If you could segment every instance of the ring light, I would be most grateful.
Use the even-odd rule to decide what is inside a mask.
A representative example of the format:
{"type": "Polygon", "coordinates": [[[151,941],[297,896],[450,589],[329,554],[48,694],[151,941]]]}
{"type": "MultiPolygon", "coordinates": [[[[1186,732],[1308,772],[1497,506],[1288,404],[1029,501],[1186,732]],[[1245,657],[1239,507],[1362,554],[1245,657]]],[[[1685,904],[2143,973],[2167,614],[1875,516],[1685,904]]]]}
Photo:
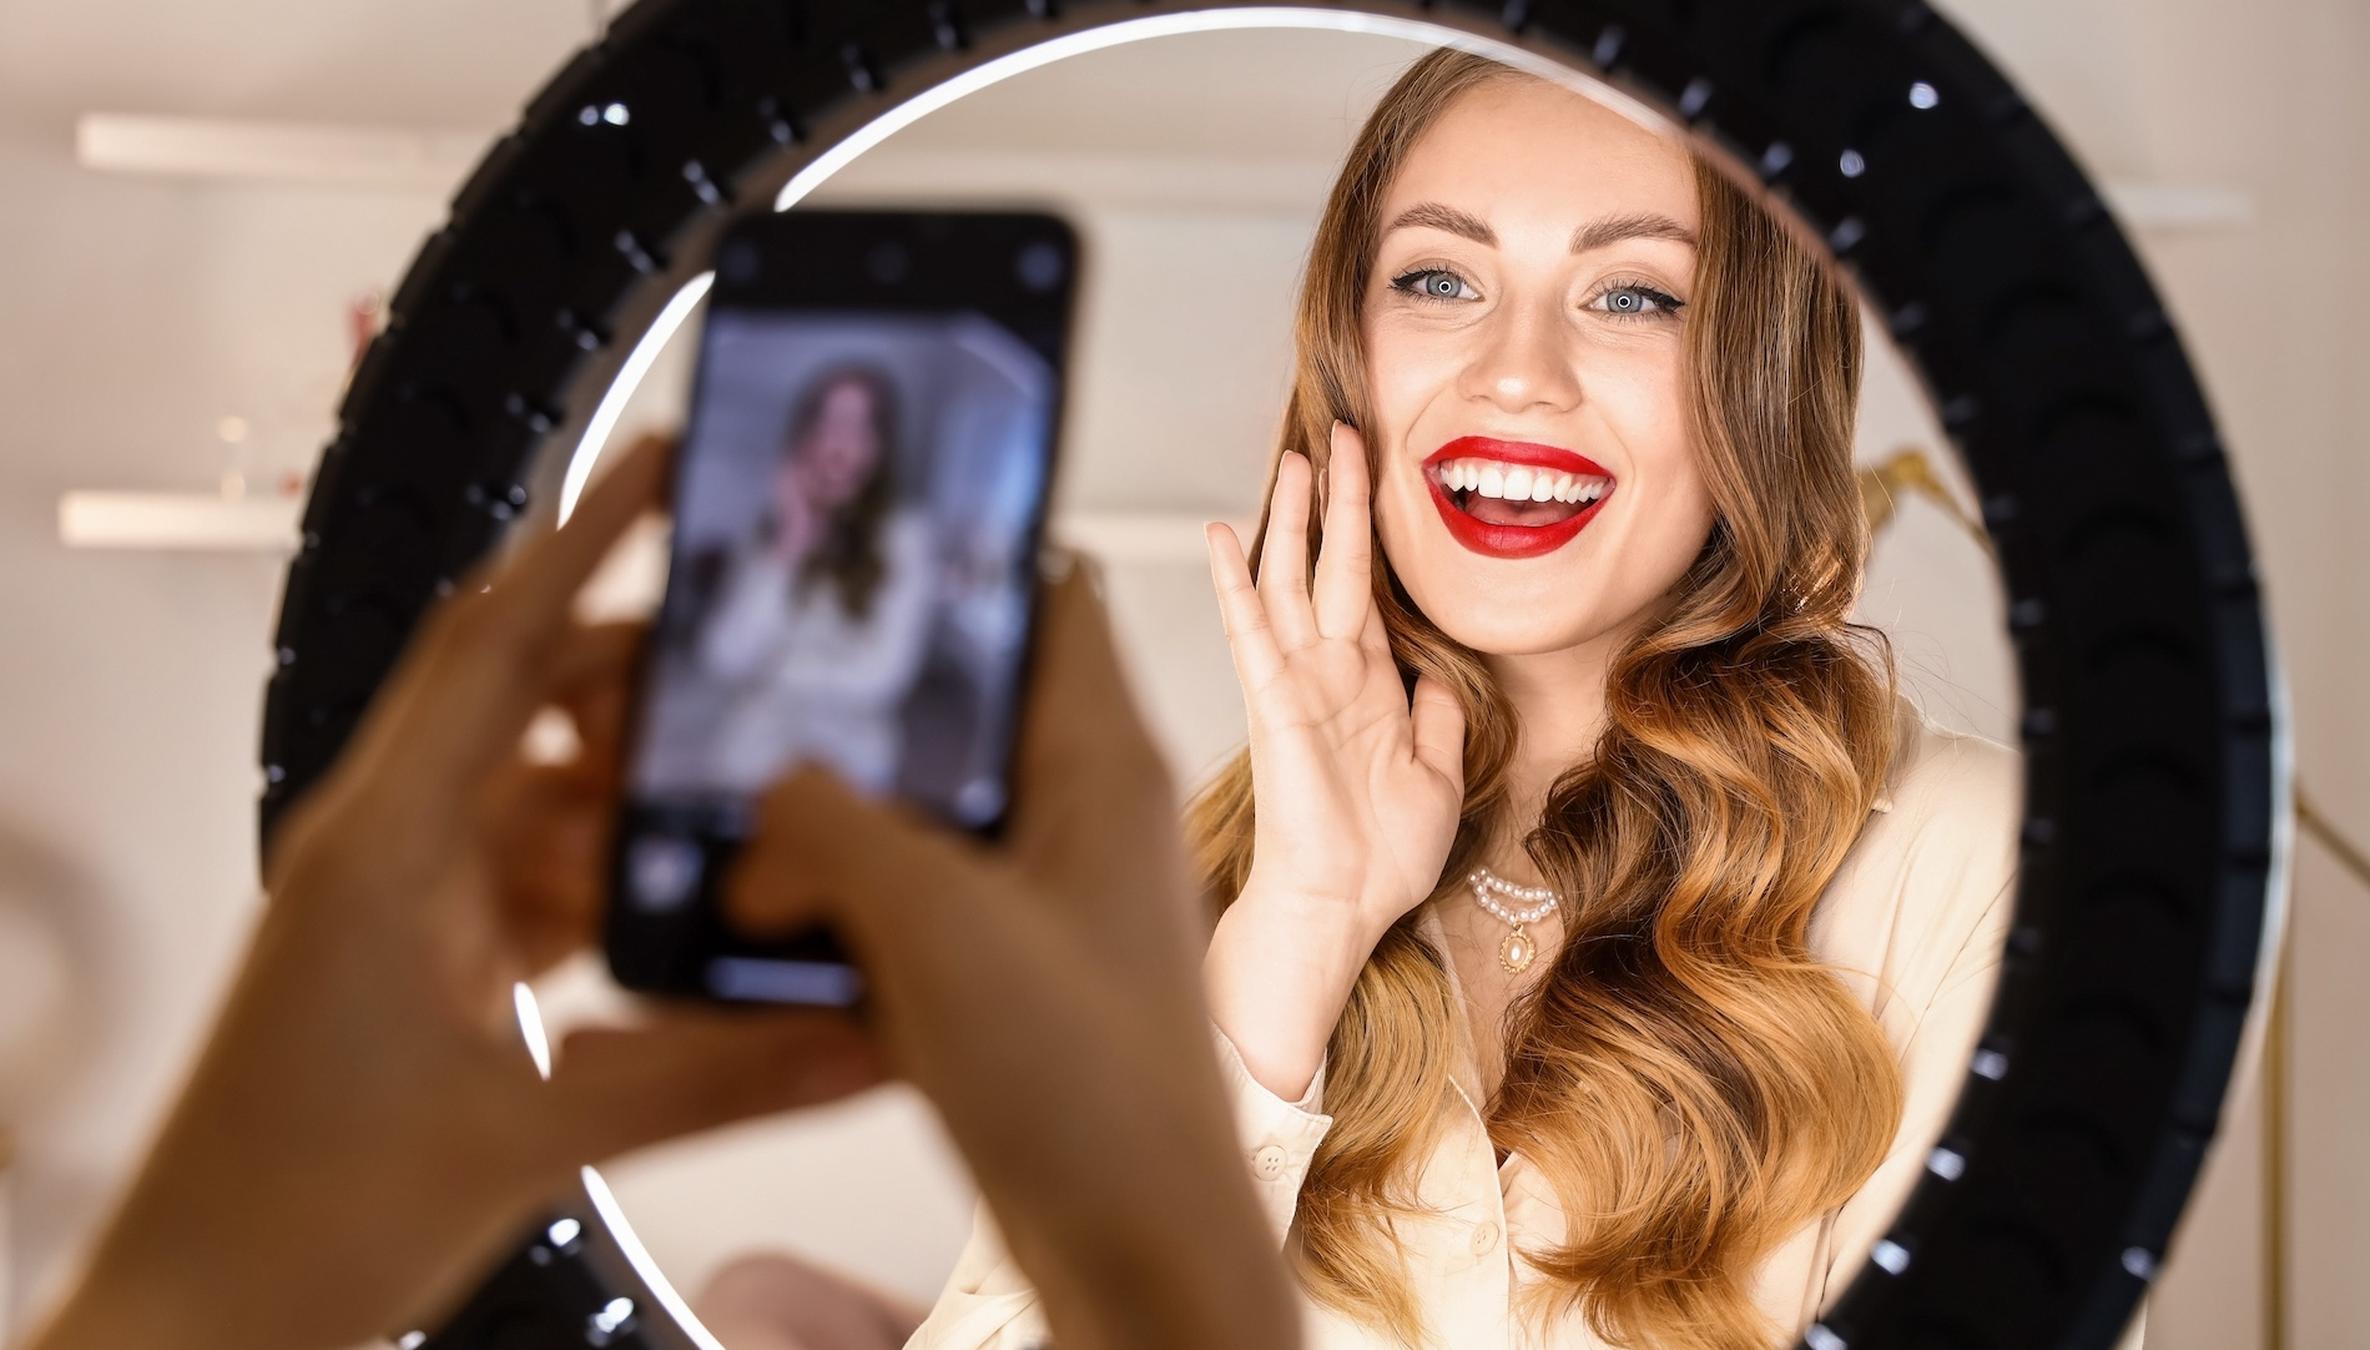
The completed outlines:
{"type": "MultiPolygon", "coordinates": [[[[420,615],[530,509],[542,451],[576,444],[560,494],[571,500],[633,381],[696,298],[698,263],[735,205],[791,197],[925,108],[1058,55],[1188,28],[1260,25],[1391,30],[1606,84],[1699,134],[1731,170],[1766,186],[1853,276],[1924,383],[1976,485],[2002,569],[2022,690],[2026,800],[2016,917],[1990,1018],[1928,1172],[1843,1298],[1804,1338],[1809,1348],[2108,1346],[2152,1276],[2214,1131],[2274,927],[2287,835],[2286,744],[2259,592],[2220,440],[2167,314],[2095,188],[2015,88],[1948,23],[1916,0],[1506,0],[1501,4],[1344,3],[1305,8],[1125,0],[641,0],[556,75],[476,169],[414,261],[347,393],[316,476],[284,594],[264,720],[264,830],[332,761],[420,615]]],[[[709,1346],[590,1175],[583,1205],[544,1224],[433,1345],[709,1346]]]]}

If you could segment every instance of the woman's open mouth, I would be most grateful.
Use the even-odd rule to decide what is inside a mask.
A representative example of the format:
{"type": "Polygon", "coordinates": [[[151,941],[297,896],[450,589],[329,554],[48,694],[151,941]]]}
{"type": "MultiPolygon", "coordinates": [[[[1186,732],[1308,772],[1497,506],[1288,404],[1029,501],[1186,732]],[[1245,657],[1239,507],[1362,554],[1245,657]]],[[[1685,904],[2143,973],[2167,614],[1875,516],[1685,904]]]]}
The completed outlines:
{"type": "Polygon", "coordinates": [[[1423,461],[1420,471],[1450,533],[1466,548],[1488,556],[1514,558],[1534,556],[1554,550],[1578,534],[1611,495],[1615,480],[1600,466],[1575,452],[1538,444],[1467,435],[1447,442],[1423,461]]]}

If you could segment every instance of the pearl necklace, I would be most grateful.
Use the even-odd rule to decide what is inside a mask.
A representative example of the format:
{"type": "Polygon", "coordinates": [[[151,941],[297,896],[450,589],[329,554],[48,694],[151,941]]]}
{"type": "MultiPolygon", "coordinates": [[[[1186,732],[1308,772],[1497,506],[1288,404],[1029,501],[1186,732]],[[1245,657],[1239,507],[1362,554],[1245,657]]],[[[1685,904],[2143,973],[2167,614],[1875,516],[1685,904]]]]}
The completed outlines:
{"type": "Polygon", "coordinates": [[[1510,925],[1512,930],[1499,946],[1498,955],[1502,967],[1510,973],[1520,973],[1533,963],[1538,948],[1525,927],[1559,908],[1561,897],[1550,888],[1519,886],[1497,876],[1484,866],[1477,866],[1467,878],[1477,903],[1485,910],[1510,925]],[[1518,902],[1534,902],[1528,909],[1510,910],[1498,897],[1518,902]]]}

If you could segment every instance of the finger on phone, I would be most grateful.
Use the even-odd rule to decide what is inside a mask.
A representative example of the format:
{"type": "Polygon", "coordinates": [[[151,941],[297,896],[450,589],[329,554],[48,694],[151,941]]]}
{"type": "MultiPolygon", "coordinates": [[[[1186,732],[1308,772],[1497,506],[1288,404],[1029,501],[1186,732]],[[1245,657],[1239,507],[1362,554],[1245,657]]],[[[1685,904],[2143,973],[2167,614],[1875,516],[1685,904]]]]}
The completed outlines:
{"type": "MultiPolygon", "coordinates": [[[[655,499],[669,459],[669,440],[653,436],[640,441],[586,496],[567,526],[531,541],[490,573],[468,583],[429,620],[419,643],[407,654],[358,737],[356,760],[396,786],[417,789],[428,801],[447,800],[476,781],[511,750],[536,710],[547,703],[555,661],[566,652],[573,597],[624,531],[655,499]],[[392,776],[385,766],[400,761],[406,768],[392,776]]],[[[591,643],[589,661],[616,657],[624,643],[613,637],[591,643]]]]}
{"type": "Polygon", "coordinates": [[[575,597],[629,527],[660,502],[674,444],[672,437],[652,433],[639,439],[583,494],[565,525],[527,542],[497,568],[490,580],[497,605],[522,637],[551,636],[568,621],[575,597]]]}
{"type": "Polygon", "coordinates": [[[1098,765],[1136,761],[1152,751],[1152,743],[1126,677],[1104,602],[1096,595],[1090,563],[1049,584],[1043,599],[1036,658],[1022,724],[1021,751],[1024,769],[1037,774],[1074,770],[1093,776],[1098,765]]]}
{"type": "Polygon", "coordinates": [[[961,903],[986,884],[998,864],[982,844],[916,814],[900,802],[868,798],[824,765],[808,760],[775,784],[759,802],[755,829],[724,882],[724,908],[733,923],[753,933],[782,933],[824,921],[849,930],[857,939],[874,926],[924,923],[944,905],[961,903]]]}
{"type": "Polygon", "coordinates": [[[495,917],[511,935],[532,973],[590,943],[596,935],[606,891],[609,840],[615,806],[605,785],[588,781],[574,766],[515,763],[499,772],[489,792],[487,853],[493,876],[495,917]]]}
{"type": "Polygon", "coordinates": [[[582,625],[569,635],[548,681],[548,696],[576,728],[579,763],[613,775],[618,769],[634,667],[648,639],[648,624],[640,619],[582,625]]]}

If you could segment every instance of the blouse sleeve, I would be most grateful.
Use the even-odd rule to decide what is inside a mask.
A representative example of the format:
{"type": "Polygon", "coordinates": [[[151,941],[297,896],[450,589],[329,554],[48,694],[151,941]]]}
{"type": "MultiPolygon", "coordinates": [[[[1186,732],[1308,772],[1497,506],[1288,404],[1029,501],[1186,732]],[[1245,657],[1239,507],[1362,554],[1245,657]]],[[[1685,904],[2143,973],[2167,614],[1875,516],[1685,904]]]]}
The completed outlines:
{"type": "Polygon", "coordinates": [[[783,617],[787,608],[788,569],[764,552],[749,548],[737,548],[723,555],[722,572],[713,606],[700,627],[696,638],[700,664],[707,672],[727,680],[744,680],[755,672],[777,648],[783,636],[783,617]]]}
{"type": "Polygon", "coordinates": [[[1236,1045],[1214,1025],[1210,1028],[1217,1048],[1222,1079],[1233,1110],[1238,1137],[1260,1204],[1267,1214],[1279,1249],[1286,1237],[1315,1151],[1332,1125],[1332,1116],[1319,1113],[1328,1063],[1322,1059],[1308,1089],[1298,1101],[1287,1102],[1258,1082],[1248,1069],[1236,1045]]]}
{"type": "Polygon", "coordinates": [[[973,1233],[928,1316],[908,1341],[905,1350],[1033,1350],[1050,1345],[1050,1334],[1037,1294],[1007,1250],[985,1202],[977,1206],[973,1233]]]}
{"type": "MultiPolygon", "coordinates": [[[[1037,1295],[1007,1251],[985,1204],[979,1208],[973,1233],[930,1314],[908,1343],[907,1350],[1033,1350],[1048,1343],[1048,1333],[1037,1295]]],[[[1248,1071],[1232,1041],[1213,1025],[1211,1031],[1238,1135],[1261,1207],[1268,1216],[1280,1249],[1313,1155],[1333,1119],[1319,1113],[1326,1068],[1322,1062],[1307,1092],[1297,1101],[1287,1103],[1259,1084],[1248,1071]]]]}
{"type": "Polygon", "coordinates": [[[1884,992],[1877,1000],[1877,1014],[1895,1048],[1904,1091],[1902,1113],[1890,1149],[1862,1187],[1836,1212],[1823,1280],[1822,1310],[1836,1300],[1867,1261],[1921,1175],[1965,1083],[1998,978],[2015,902],[2015,846],[2019,817],[2018,761],[2013,750],[1974,738],[1945,737],[1898,792],[1886,828],[1899,861],[1885,871],[1897,888],[1897,903],[1881,907],[1893,916],[1884,992]]]}

